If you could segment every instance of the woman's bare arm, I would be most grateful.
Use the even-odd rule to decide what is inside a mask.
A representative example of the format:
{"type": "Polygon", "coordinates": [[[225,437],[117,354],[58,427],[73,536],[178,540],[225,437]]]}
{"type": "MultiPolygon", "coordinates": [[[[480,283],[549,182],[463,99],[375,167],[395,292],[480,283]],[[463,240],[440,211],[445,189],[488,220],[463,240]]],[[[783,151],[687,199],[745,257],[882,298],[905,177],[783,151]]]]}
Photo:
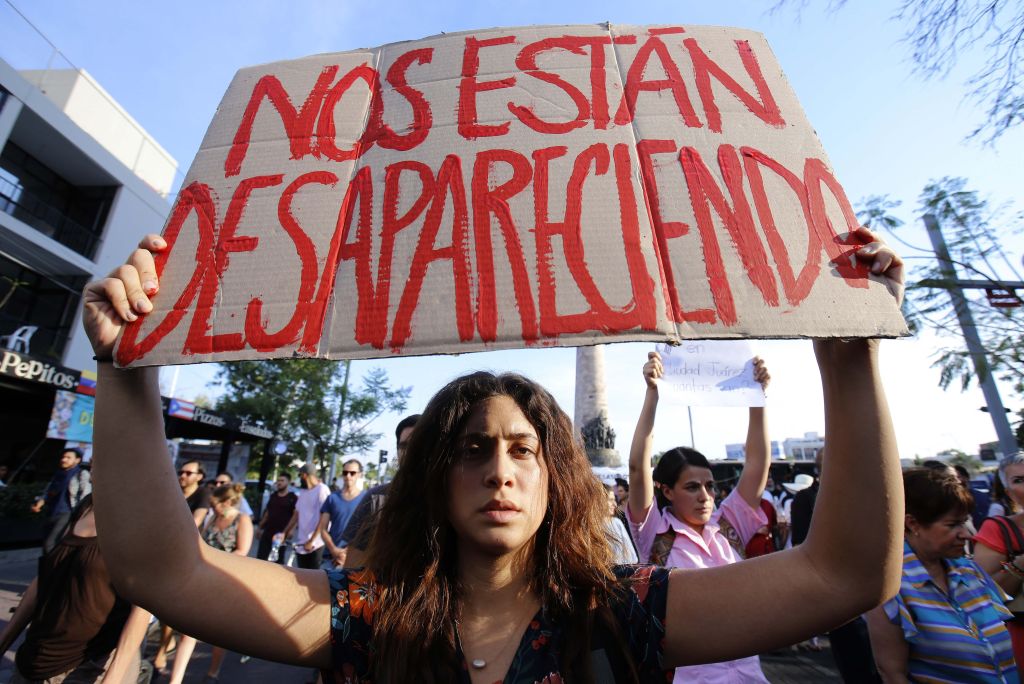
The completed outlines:
{"type": "Polygon", "coordinates": [[[246,515],[239,514],[239,520],[237,534],[237,544],[234,553],[236,555],[246,557],[250,551],[254,535],[253,530],[253,524],[251,518],[246,515]]]}
{"type": "MultiPolygon", "coordinates": [[[[814,342],[824,396],[827,449],[813,521],[805,543],[796,548],[715,569],[673,572],[669,581],[665,653],[666,664],[675,665],[727,660],[788,645],[834,628],[891,598],[898,591],[902,562],[902,527],[903,521],[902,478],[894,433],[879,371],[877,340],[858,339],[849,341],[833,339],[814,342]],[[715,620],[693,620],[694,615],[714,615],[715,620]],[[792,605],[799,608],[779,613],[778,605],[792,605]],[[771,578],[771,591],[765,591],[765,578],[771,578]]],[[[891,291],[902,288],[902,261],[883,243],[874,243],[857,256],[873,262],[873,271],[893,280],[891,291]]]]}
{"type": "Polygon", "coordinates": [[[130,667],[141,649],[146,635],[151,617],[149,612],[137,606],[133,606],[119,638],[115,651],[114,658],[104,674],[104,681],[115,683],[124,681],[130,667]]]}
{"type": "MultiPolygon", "coordinates": [[[[770,446],[765,407],[751,407],[749,411],[748,428],[745,445],[745,460],[737,486],[737,490],[746,503],[753,509],[760,510],[761,497],[766,485],[771,463],[770,446]]],[[[771,378],[761,358],[754,358],[754,377],[766,389],[771,378]]]]}
{"type": "Polygon", "coordinates": [[[632,440],[629,461],[629,492],[628,499],[629,515],[632,520],[640,522],[645,519],[654,497],[654,485],[652,473],[653,428],[657,411],[658,397],[658,387],[655,380],[661,377],[663,372],[660,356],[657,352],[649,352],[648,359],[643,368],[643,376],[647,387],[644,402],[632,440]]]}
{"type": "MultiPolygon", "coordinates": [[[[974,559],[978,564],[1000,587],[1008,596],[1015,596],[1020,592],[1022,585],[1022,580],[1003,569],[1002,562],[1006,560],[1006,554],[995,550],[979,539],[974,546],[974,559]]],[[[1024,563],[1018,562],[1023,567],[1024,563]]]]}
{"type": "Polygon", "coordinates": [[[890,621],[880,606],[864,614],[867,622],[872,650],[877,668],[884,684],[909,684],[908,674],[909,646],[904,638],[901,628],[890,621]]]}
{"type": "MultiPolygon", "coordinates": [[[[315,666],[329,666],[329,586],[324,572],[296,570],[236,555],[219,553],[202,543],[193,519],[181,495],[165,445],[157,368],[121,370],[101,361],[98,371],[94,433],[95,507],[98,528],[105,530],[98,540],[112,578],[121,595],[196,638],[273,660],[315,666]],[[119,484],[128,472],[146,497],[127,495],[119,484]],[[232,611],[197,610],[196,606],[231,605],[232,611]],[[246,630],[237,630],[238,623],[248,625],[246,630]],[[151,543],[158,536],[161,544],[151,543]]],[[[167,247],[159,236],[147,236],[127,264],[114,271],[109,278],[89,284],[83,296],[83,322],[98,359],[109,358],[122,324],[153,309],[141,284],[156,281],[152,252],[167,247]]]]}

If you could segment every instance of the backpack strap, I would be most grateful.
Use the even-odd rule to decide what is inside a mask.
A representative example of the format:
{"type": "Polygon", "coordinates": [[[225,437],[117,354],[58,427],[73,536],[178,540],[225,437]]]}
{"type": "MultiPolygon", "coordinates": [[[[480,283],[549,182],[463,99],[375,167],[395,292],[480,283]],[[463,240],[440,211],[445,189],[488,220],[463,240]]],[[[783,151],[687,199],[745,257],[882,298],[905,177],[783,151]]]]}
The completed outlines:
{"type": "Polygon", "coordinates": [[[721,533],[725,538],[741,560],[746,559],[746,548],[737,529],[732,524],[725,515],[721,515],[718,521],[721,533]]]}
{"type": "Polygon", "coordinates": [[[991,516],[986,520],[992,520],[996,525],[999,530],[1006,548],[1007,560],[1012,560],[1013,557],[1024,552],[1024,536],[1016,525],[1008,518],[1004,516],[991,516]]]}
{"type": "Polygon", "coordinates": [[[665,532],[656,535],[652,544],[649,562],[652,564],[663,567],[665,566],[671,549],[675,540],[676,532],[671,528],[665,532]]]}

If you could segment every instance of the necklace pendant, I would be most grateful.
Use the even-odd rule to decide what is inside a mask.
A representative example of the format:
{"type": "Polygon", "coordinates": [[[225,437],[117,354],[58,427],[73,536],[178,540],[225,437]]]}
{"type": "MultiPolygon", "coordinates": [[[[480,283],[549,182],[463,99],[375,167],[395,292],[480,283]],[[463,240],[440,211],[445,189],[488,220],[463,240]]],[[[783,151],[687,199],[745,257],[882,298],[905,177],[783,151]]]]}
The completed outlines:
{"type": "Polygon", "coordinates": [[[479,658],[471,660],[471,666],[475,669],[481,669],[485,668],[487,664],[485,660],[479,658]]]}

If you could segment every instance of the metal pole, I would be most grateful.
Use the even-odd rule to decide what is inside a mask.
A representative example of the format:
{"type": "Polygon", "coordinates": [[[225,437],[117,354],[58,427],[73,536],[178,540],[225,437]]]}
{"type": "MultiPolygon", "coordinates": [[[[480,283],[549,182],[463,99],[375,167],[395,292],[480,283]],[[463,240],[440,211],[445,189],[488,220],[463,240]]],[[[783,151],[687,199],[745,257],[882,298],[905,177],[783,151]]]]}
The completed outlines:
{"type": "MultiPolygon", "coordinates": [[[[989,369],[985,351],[969,308],[968,302],[960,288],[955,286],[949,286],[948,291],[962,331],[981,388],[996,432],[1003,458],[1007,458],[1018,451],[1016,439],[1011,428],[994,379],[989,369]]],[[[927,214],[922,217],[939,263],[940,272],[944,280],[953,281],[957,279],[937,218],[932,214],[927,214]]]]}
{"type": "MultiPolygon", "coordinates": [[[[351,366],[351,360],[344,360],[345,368],[345,373],[342,386],[336,423],[334,434],[333,443],[337,444],[340,434],[341,426],[343,421],[347,397],[351,366]]],[[[333,485],[336,467],[336,462],[337,454],[330,454],[330,463],[327,481],[329,486],[333,485]]]]}
{"type": "Polygon", "coordinates": [[[691,439],[691,448],[695,449],[695,438],[693,424],[692,411],[691,407],[687,407],[689,422],[689,427],[691,439]]]}

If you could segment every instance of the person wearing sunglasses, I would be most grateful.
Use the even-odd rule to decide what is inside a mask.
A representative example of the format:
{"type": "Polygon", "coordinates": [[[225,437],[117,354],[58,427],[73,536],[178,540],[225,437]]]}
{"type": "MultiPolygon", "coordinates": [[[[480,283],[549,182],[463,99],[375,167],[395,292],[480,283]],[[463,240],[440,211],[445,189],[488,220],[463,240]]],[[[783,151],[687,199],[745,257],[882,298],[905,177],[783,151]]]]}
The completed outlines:
{"type": "MultiPolygon", "coordinates": [[[[631,445],[629,467],[630,482],[627,515],[641,561],[669,568],[709,568],[731,564],[743,559],[747,543],[769,522],[760,505],[770,467],[770,452],[764,407],[750,407],[743,471],[736,486],[717,508],[715,504],[717,488],[709,463],[704,455],[694,449],[679,446],[665,452],[652,472],[653,429],[659,396],[657,379],[663,376],[662,360],[658,352],[650,352],[643,369],[647,392],[631,445]]],[[[742,681],[767,683],[756,655],[735,660],[676,668],[674,682],[742,681]]],[[[764,389],[771,378],[762,360],[754,358],[754,376],[764,389]]]]}
{"type": "MultiPolygon", "coordinates": [[[[178,482],[197,528],[201,528],[212,509],[210,501],[211,495],[211,489],[201,485],[205,477],[205,469],[199,461],[186,461],[179,466],[178,473],[178,482]]],[[[153,658],[153,667],[158,674],[165,675],[169,674],[167,667],[167,656],[175,650],[176,644],[172,645],[174,629],[162,622],[160,639],[158,649],[153,658]]]]}
{"type": "Polygon", "coordinates": [[[354,458],[343,463],[341,474],[342,482],[341,490],[332,492],[320,509],[320,518],[316,534],[322,537],[328,554],[323,563],[325,570],[344,566],[346,560],[348,540],[344,538],[344,533],[350,519],[366,494],[363,487],[362,470],[362,463],[354,458]]]}

